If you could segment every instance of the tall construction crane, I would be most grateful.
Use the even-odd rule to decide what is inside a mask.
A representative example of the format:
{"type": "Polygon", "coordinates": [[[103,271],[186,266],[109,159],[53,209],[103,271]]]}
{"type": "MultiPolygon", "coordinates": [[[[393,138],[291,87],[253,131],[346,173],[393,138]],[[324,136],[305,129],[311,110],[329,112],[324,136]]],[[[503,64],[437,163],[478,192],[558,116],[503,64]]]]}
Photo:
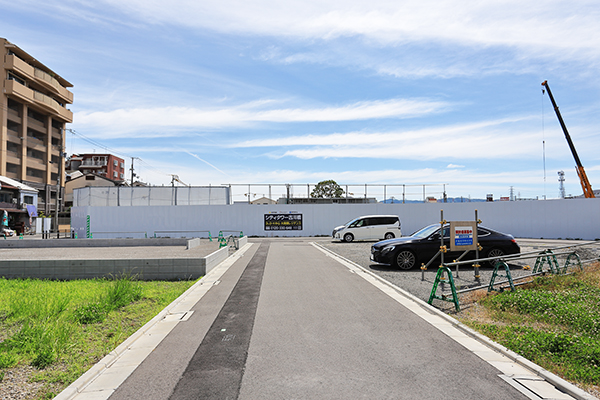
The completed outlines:
{"type": "Polygon", "coordinates": [[[550,89],[546,80],[542,84],[545,88],[549,96],[559,121],[574,158],[576,163],[576,169],[582,186],[583,192],[585,198],[595,198],[595,196],[586,174],[583,166],[580,160],[570,136],[561,115],[558,107],[554,99],[550,89]]]}

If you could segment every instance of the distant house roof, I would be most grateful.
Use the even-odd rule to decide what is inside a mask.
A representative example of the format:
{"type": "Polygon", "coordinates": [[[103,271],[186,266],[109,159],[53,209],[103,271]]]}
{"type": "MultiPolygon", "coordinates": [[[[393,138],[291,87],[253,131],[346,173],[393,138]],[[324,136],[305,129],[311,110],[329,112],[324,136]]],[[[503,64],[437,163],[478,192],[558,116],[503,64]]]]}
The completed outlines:
{"type": "Polygon", "coordinates": [[[17,181],[10,178],[4,176],[0,176],[0,182],[3,186],[6,185],[11,186],[20,190],[24,191],[28,191],[36,193],[38,192],[38,190],[34,188],[17,181]]]}
{"type": "Polygon", "coordinates": [[[71,175],[72,177],[68,182],[70,183],[77,180],[86,180],[86,178],[90,177],[94,177],[94,179],[101,179],[113,184],[115,186],[119,186],[123,181],[118,180],[113,180],[109,178],[97,174],[91,173],[81,173],[73,178],[73,174],[71,175]]]}
{"type": "Polygon", "coordinates": [[[251,201],[251,204],[277,204],[277,201],[271,199],[266,197],[261,197],[261,198],[251,201]]]}

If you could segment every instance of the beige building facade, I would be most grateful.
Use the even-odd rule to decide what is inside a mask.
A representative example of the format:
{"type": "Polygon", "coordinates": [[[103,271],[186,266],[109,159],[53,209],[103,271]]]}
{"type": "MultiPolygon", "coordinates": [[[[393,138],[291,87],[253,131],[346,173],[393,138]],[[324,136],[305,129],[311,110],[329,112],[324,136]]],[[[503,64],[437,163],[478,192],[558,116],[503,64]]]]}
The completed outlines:
{"type": "Polygon", "coordinates": [[[0,96],[0,175],[16,180],[39,190],[38,203],[38,210],[46,214],[53,213],[56,208],[57,186],[64,187],[65,182],[64,149],[66,124],[72,122],[74,116],[67,106],[73,103],[73,93],[66,89],[74,86],[16,45],[0,37],[0,53],[2,65],[2,92],[0,96]]]}

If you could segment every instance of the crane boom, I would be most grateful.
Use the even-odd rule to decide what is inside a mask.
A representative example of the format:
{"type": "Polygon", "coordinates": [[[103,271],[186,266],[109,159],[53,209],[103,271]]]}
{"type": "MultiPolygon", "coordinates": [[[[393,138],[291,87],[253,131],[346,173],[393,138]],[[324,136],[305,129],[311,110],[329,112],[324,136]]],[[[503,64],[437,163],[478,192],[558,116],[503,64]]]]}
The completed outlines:
{"type": "Polygon", "coordinates": [[[562,129],[576,163],[576,170],[579,177],[583,192],[585,198],[595,198],[595,196],[586,174],[567,129],[551,91],[546,80],[542,84],[545,88],[549,96],[562,129]]]}

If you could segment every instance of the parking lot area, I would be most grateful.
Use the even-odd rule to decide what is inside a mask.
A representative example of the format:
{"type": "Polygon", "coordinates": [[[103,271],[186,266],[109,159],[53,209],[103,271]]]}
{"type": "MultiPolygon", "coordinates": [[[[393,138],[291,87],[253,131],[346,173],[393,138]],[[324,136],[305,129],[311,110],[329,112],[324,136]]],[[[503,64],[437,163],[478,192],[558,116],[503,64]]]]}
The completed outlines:
{"type": "MultiPolygon", "coordinates": [[[[375,264],[370,261],[370,251],[373,241],[345,243],[323,238],[316,242],[324,247],[374,273],[393,284],[405,290],[424,301],[428,301],[431,293],[438,269],[439,259],[432,263],[430,267],[423,273],[418,267],[412,270],[400,270],[391,266],[375,264]]],[[[457,274],[456,267],[452,267],[453,276],[457,291],[489,284],[493,274],[493,267],[480,267],[479,279],[475,279],[474,268],[468,264],[460,267],[457,274]]],[[[536,253],[548,249],[553,249],[566,246],[573,246],[590,242],[568,240],[517,239],[522,254],[531,252],[536,253]]],[[[530,275],[537,259],[532,258],[528,259],[518,260],[509,262],[511,277],[517,283],[519,278],[530,275]],[[526,269],[528,265],[532,269],[526,269]]],[[[576,251],[582,261],[600,258],[600,241],[596,243],[578,247],[564,248],[554,251],[558,252],[576,251]]],[[[455,308],[452,303],[434,299],[433,305],[445,311],[451,311],[455,308]]],[[[450,285],[442,284],[438,287],[437,294],[445,293],[450,294],[450,285]]],[[[567,255],[557,256],[558,263],[561,268],[565,265],[567,255]]],[[[461,305],[467,300],[468,294],[458,294],[461,305]]],[[[496,284],[507,279],[500,276],[495,279],[496,284]]],[[[499,274],[506,275],[502,269],[499,274]]],[[[546,264],[544,270],[549,269],[546,264]]],[[[500,286],[509,286],[506,284],[500,286]]]]}

